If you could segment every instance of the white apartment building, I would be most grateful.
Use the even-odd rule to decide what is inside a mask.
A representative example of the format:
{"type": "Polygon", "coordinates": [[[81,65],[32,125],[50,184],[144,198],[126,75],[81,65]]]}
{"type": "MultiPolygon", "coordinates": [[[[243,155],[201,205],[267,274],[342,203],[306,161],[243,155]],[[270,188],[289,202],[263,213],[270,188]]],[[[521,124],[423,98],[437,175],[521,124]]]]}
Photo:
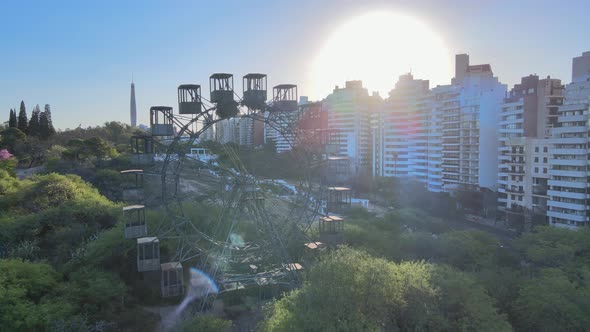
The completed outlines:
{"type": "Polygon", "coordinates": [[[376,95],[370,96],[366,88],[363,88],[361,81],[347,81],[344,88],[336,87],[333,91],[325,100],[325,104],[328,114],[328,129],[337,131],[340,147],[336,154],[342,156],[348,157],[351,163],[352,171],[352,175],[357,175],[361,172],[370,172],[373,155],[372,151],[374,130],[372,121],[375,115],[381,99],[376,95]]]}
{"type": "Polygon", "coordinates": [[[409,177],[424,183],[431,192],[451,191],[461,188],[477,189],[482,187],[494,190],[497,185],[497,149],[498,143],[496,134],[499,117],[499,107],[506,93],[506,86],[500,83],[493,75],[490,65],[469,65],[468,55],[461,54],[456,56],[456,74],[451,85],[438,86],[429,90],[427,81],[414,79],[410,74],[402,75],[380,112],[377,130],[379,138],[375,146],[380,156],[372,158],[380,165],[372,167],[375,175],[386,176],[409,177]]]}
{"type": "Polygon", "coordinates": [[[547,198],[549,159],[548,153],[550,142],[551,131],[557,122],[557,111],[563,100],[563,87],[560,80],[550,78],[540,79],[535,74],[522,78],[521,83],[516,84],[505,99],[501,108],[498,132],[499,145],[498,152],[499,159],[498,196],[498,205],[503,217],[507,220],[530,227],[533,217],[537,223],[546,223],[547,198]]]}
{"type": "Polygon", "coordinates": [[[215,131],[215,125],[211,125],[213,126],[210,126],[201,133],[200,140],[205,141],[214,141],[216,140],[215,131]]]}
{"type": "Polygon", "coordinates": [[[549,185],[548,193],[549,197],[547,214],[551,225],[560,227],[573,228],[587,224],[590,220],[589,213],[590,209],[589,192],[590,165],[589,161],[590,145],[588,133],[590,116],[590,52],[586,52],[580,57],[574,58],[572,68],[572,82],[566,86],[563,105],[559,107],[556,127],[553,130],[553,144],[549,152],[550,156],[549,185]]]}
{"type": "Polygon", "coordinates": [[[253,139],[254,119],[250,117],[240,117],[238,121],[238,133],[239,139],[237,143],[244,146],[253,146],[253,139]]]}
{"type": "Polygon", "coordinates": [[[506,85],[500,83],[493,73],[489,64],[477,65],[469,65],[468,55],[460,54],[457,58],[457,63],[467,63],[467,70],[454,79],[457,89],[449,88],[440,92],[435,88],[435,101],[443,104],[442,111],[443,138],[442,143],[442,161],[444,190],[448,191],[459,187],[484,188],[495,190],[497,186],[498,166],[497,151],[498,147],[497,132],[500,106],[506,93],[506,85]]]}
{"type": "Polygon", "coordinates": [[[265,143],[270,143],[271,141],[275,143],[276,151],[280,153],[286,152],[292,150],[297,143],[298,135],[298,127],[297,127],[299,116],[299,110],[291,112],[286,112],[266,113],[265,116],[266,120],[264,124],[264,135],[265,143]]]}
{"type": "Polygon", "coordinates": [[[440,167],[441,150],[440,145],[440,131],[432,130],[439,125],[431,122],[433,110],[433,100],[428,80],[415,80],[410,73],[399,77],[394,89],[390,91],[389,98],[385,100],[382,109],[378,112],[377,135],[380,142],[373,147],[380,157],[375,159],[379,164],[374,167],[374,174],[380,176],[410,177],[426,184],[433,179],[434,167],[440,167]],[[433,154],[438,154],[438,164],[431,165],[433,154]]]}
{"type": "Polygon", "coordinates": [[[231,142],[235,143],[239,143],[240,138],[239,131],[239,118],[232,118],[226,119],[215,123],[215,140],[222,144],[226,144],[231,142]]]}

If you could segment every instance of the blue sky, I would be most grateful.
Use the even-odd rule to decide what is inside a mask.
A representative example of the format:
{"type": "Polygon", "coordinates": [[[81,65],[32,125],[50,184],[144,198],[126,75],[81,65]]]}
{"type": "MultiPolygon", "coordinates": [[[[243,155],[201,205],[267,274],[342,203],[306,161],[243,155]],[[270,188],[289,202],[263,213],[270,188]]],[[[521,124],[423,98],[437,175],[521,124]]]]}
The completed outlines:
{"type": "MultiPolygon", "coordinates": [[[[129,84],[133,73],[136,85],[139,123],[148,123],[147,113],[150,105],[170,105],[176,107],[176,87],[183,83],[200,83],[208,94],[208,76],[214,72],[232,72],[237,79],[249,72],[263,72],[269,74],[269,86],[281,83],[299,84],[300,95],[309,94],[309,66],[312,59],[335,28],[350,19],[363,13],[384,10],[406,13],[423,21],[439,34],[452,53],[469,52],[472,63],[491,63],[495,74],[505,83],[512,85],[522,76],[534,73],[544,76],[549,75],[570,82],[571,58],[590,49],[588,18],[590,1],[376,1],[320,0],[276,1],[28,1],[5,0],[0,5],[0,120],[8,119],[8,110],[25,100],[29,114],[35,104],[51,103],[55,126],[62,128],[95,125],[112,120],[129,122],[129,84]]],[[[397,78],[391,77],[392,88],[397,78]]]]}

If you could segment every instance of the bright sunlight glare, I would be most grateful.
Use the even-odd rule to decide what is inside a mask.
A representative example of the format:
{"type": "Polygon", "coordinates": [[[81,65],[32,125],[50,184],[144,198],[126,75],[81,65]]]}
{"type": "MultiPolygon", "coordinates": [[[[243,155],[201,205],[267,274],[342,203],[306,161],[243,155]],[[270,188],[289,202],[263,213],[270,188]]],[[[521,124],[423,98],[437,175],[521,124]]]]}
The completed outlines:
{"type": "Polygon", "coordinates": [[[378,91],[382,97],[387,97],[399,76],[411,71],[415,78],[430,79],[432,84],[448,84],[452,75],[452,62],[450,54],[440,37],[424,23],[412,17],[392,12],[373,12],[353,19],[336,29],[329,38],[313,62],[310,72],[310,77],[312,97],[318,98],[329,94],[336,85],[343,85],[346,80],[362,80],[369,91],[378,91]]]}

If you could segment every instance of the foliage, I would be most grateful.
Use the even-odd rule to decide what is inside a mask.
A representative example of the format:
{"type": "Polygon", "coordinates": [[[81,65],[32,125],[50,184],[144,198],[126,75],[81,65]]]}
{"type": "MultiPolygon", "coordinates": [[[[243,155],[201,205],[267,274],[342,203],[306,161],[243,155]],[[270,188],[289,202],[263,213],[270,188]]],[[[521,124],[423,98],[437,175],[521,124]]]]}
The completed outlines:
{"type": "Polygon", "coordinates": [[[173,329],[174,332],[180,332],[203,331],[220,332],[228,330],[231,326],[233,322],[213,317],[209,315],[196,315],[184,320],[173,329]]]}
{"type": "Polygon", "coordinates": [[[41,139],[46,140],[51,136],[55,134],[56,132],[53,126],[52,122],[50,105],[46,104],[43,112],[41,112],[39,120],[39,127],[40,125],[39,135],[41,139]]]}
{"type": "Polygon", "coordinates": [[[16,111],[12,109],[10,109],[9,123],[9,127],[12,128],[16,128],[17,126],[17,120],[16,111]]]}
{"type": "Polygon", "coordinates": [[[12,127],[4,130],[0,134],[1,139],[0,142],[1,143],[0,147],[4,148],[12,152],[12,153],[16,153],[15,148],[19,142],[22,142],[26,140],[26,135],[21,131],[17,128],[12,127]]]}
{"type": "Polygon", "coordinates": [[[70,258],[72,249],[89,237],[115,224],[120,213],[119,208],[78,177],[73,175],[65,176],[54,174],[33,176],[30,180],[22,181],[7,181],[0,177],[0,189],[6,193],[0,197],[0,241],[13,250],[18,250],[27,241],[32,241],[41,249],[36,252],[54,262],[63,262],[70,258]]]}
{"type": "Polygon", "coordinates": [[[19,189],[24,181],[20,181],[11,174],[6,170],[0,168],[0,201],[2,201],[2,197],[7,194],[12,193],[19,189]]]}
{"type": "Polygon", "coordinates": [[[69,141],[67,145],[67,149],[62,155],[64,158],[81,162],[85,161],[92,157],[96,158],[99,161],[106,157],[113,157],[117,155],[116,150],[110,147],[106,141],[98,137],[93,137],[85,140],[79,139],[74,139],[69,141]]]}
{"type": "Polygon", "coordinates": [[[472,278],[448,267],[442,267],[420,262],[407,262],[396,264],[345,247],[324,256],[311,270],[305,283],[301,289],[292,292],[267,308],[267,319],[260,328],[267,331],[352,331],[407,330],[459,330],[504,331],[511,330],[510,326],[502,315],[497,313],[492,300],[472,278]]]}
{"type": "Polygon", "coordinates": [[[590,325],[590,287],[589,283],[590,271],[585,271],[585,282],[580,284],[573,281],[562,270],[551,268],[541,270],[539,277],[531,279],[524,283],[514,304],[516,322],[521,329],[527,331],[585,331],[590,325]]]}
{"type": "Polygon", "coordinates": [[[17,128],[27,135],[28,132],[28,119],[25,106],[24,101],[21,101],[20,108],[18,116],[18,121],[17,128]]]}
{"type": "MultiPolygon", "coordinates": [[[[16,176],[15,170],[17,163],[16,159],[5,149],[1,149],[3,150],[0,150],[0,170],[3,170],[7,172],[12,176],[16,176]]],[[[0,189],[0,193],[1,195],[1,191],[0,189]]]]}
{"type": "Polygon", "coordinates": [[[74,307],[69,303],[58,298],[55,291],[59,281],[59,274],[47,264],[25,262],[17,260],[3,259],[0,263],[0,326],[7,331],[34,331],[43,330],[53,319],[63,319],[74,312],[74,307]]]}
{"type": "Polygon", "coordinates": [[[495,261],[497,252],[503,249],[498,241],[492,236],[486,233],[479,231],[456,231],[444,233],[440,236],[438,248],[439,251],[438,256],[445,262],[451,265],[459,268],[463,270],[478,270],[483,266],[493,266],[497,265],[495,261]]]}
{"type": "Polygon", "coordinates": [[[63,153],[67,150],[64,146],[59,145],[55,144],[57,145],[52,145],[48,150],[46,156],[48,160],[58,160],[62,158],[63,153]]]}
{"type": "Polygon", "coordinates": [[[526,260],[531,262],[538,267],[560,267],[570,265],[574,263],[581,263],[590,266],[590,229],[585,229],[574,231],[546,226],[536,228],[534,232],[526,234],[516,242],[516,246],[526,260]]]}
{"type": "Polygon", "coordinates": [[[28,124],[28,133],[26,133],[30,136],[35,136],[39,137],[41,132],[41,125],[40,121],[41,113],[39,106],[40,105],[36,105],[32,112],[31,117],[28,124]]]}

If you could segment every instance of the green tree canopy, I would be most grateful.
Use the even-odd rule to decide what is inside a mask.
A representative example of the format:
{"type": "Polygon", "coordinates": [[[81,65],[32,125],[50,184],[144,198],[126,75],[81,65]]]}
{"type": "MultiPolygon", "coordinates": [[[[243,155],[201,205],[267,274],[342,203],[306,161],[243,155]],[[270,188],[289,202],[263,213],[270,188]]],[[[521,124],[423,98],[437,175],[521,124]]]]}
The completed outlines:
{"type": "Polygon", "coordinates": [[[40,138],[45,140],[54,135],[56,132],[53,126],[52,122],[50,105],[46,104],[43,112],[40,113],[39,124],[40,128],[39,129],[40,138]]]}
{"type": "Polygon", "coordinates": [[[18,116],[18,123],[17,125],[18,129],[22,131],[23,133],[28,134],[28,119],[25,106],[24,101],[21,101],[20,108],[18,116]]]}
{"type": "Polygon", "coordinates": [[[539,277],[528,280],[520,290],[519,295],[514,304],[517,326],[524,331],[586,331],[590,325],[590,290],[589,285],[590,271],[585,271],[586,282],[581,284],[571,280],[562,270],[551,268],[541,270],[539,277]]]}
{"type": "Polygon", "coordinates": [[[27,136],[22,131],[15,127],[11,127],[0,132],[1,142],[1,147],[7,148],[10,152],[14,154],[18,154],[17,147],[19,144],[25,142],[27,136]]]}
{"type": "Polygon", "coordinates": [[[263,322],[261,328],[266,331],[363,331],[450,330],[481,331],[508,331],[512,328],[503,315],[498,314],[493,301],[475,281],[467,275],[444,266],[437,266],[421,262],[405,262],[397,264],[373,257],[346,247],[323,255],[320,261],[310,269],[308,277],[301,289],[292,292],[267,308],[267,320],[263,322]]]}
{"type": "Polygon", "coordinates": [[[2,330],[11,331],[38,331],[45,330],[52,320],[66,317],[74,311],[72,305],[64,301],[55,298],[54,291],[58,284],[60,276],[53,268],[46,264],[25,262],[19,260],[3,259],[0,262],[0,325],[2,330]]]}
{"type": "Polygon", "coordinates": [[[29,121],[28,128],[28,134],[32,136],[37,136],[38,138],[41,134],[41,129],[40,120],[41,112],[39,106],[40,105],[36,105],[32,112],[31,117],[29,121]]]}
{"type": "Polygon", "coordinates": [[[17,126],[17,119],[16,112],[12,109],[10,109],[9,122],[9,128],[16,128],[17,126]]]}

